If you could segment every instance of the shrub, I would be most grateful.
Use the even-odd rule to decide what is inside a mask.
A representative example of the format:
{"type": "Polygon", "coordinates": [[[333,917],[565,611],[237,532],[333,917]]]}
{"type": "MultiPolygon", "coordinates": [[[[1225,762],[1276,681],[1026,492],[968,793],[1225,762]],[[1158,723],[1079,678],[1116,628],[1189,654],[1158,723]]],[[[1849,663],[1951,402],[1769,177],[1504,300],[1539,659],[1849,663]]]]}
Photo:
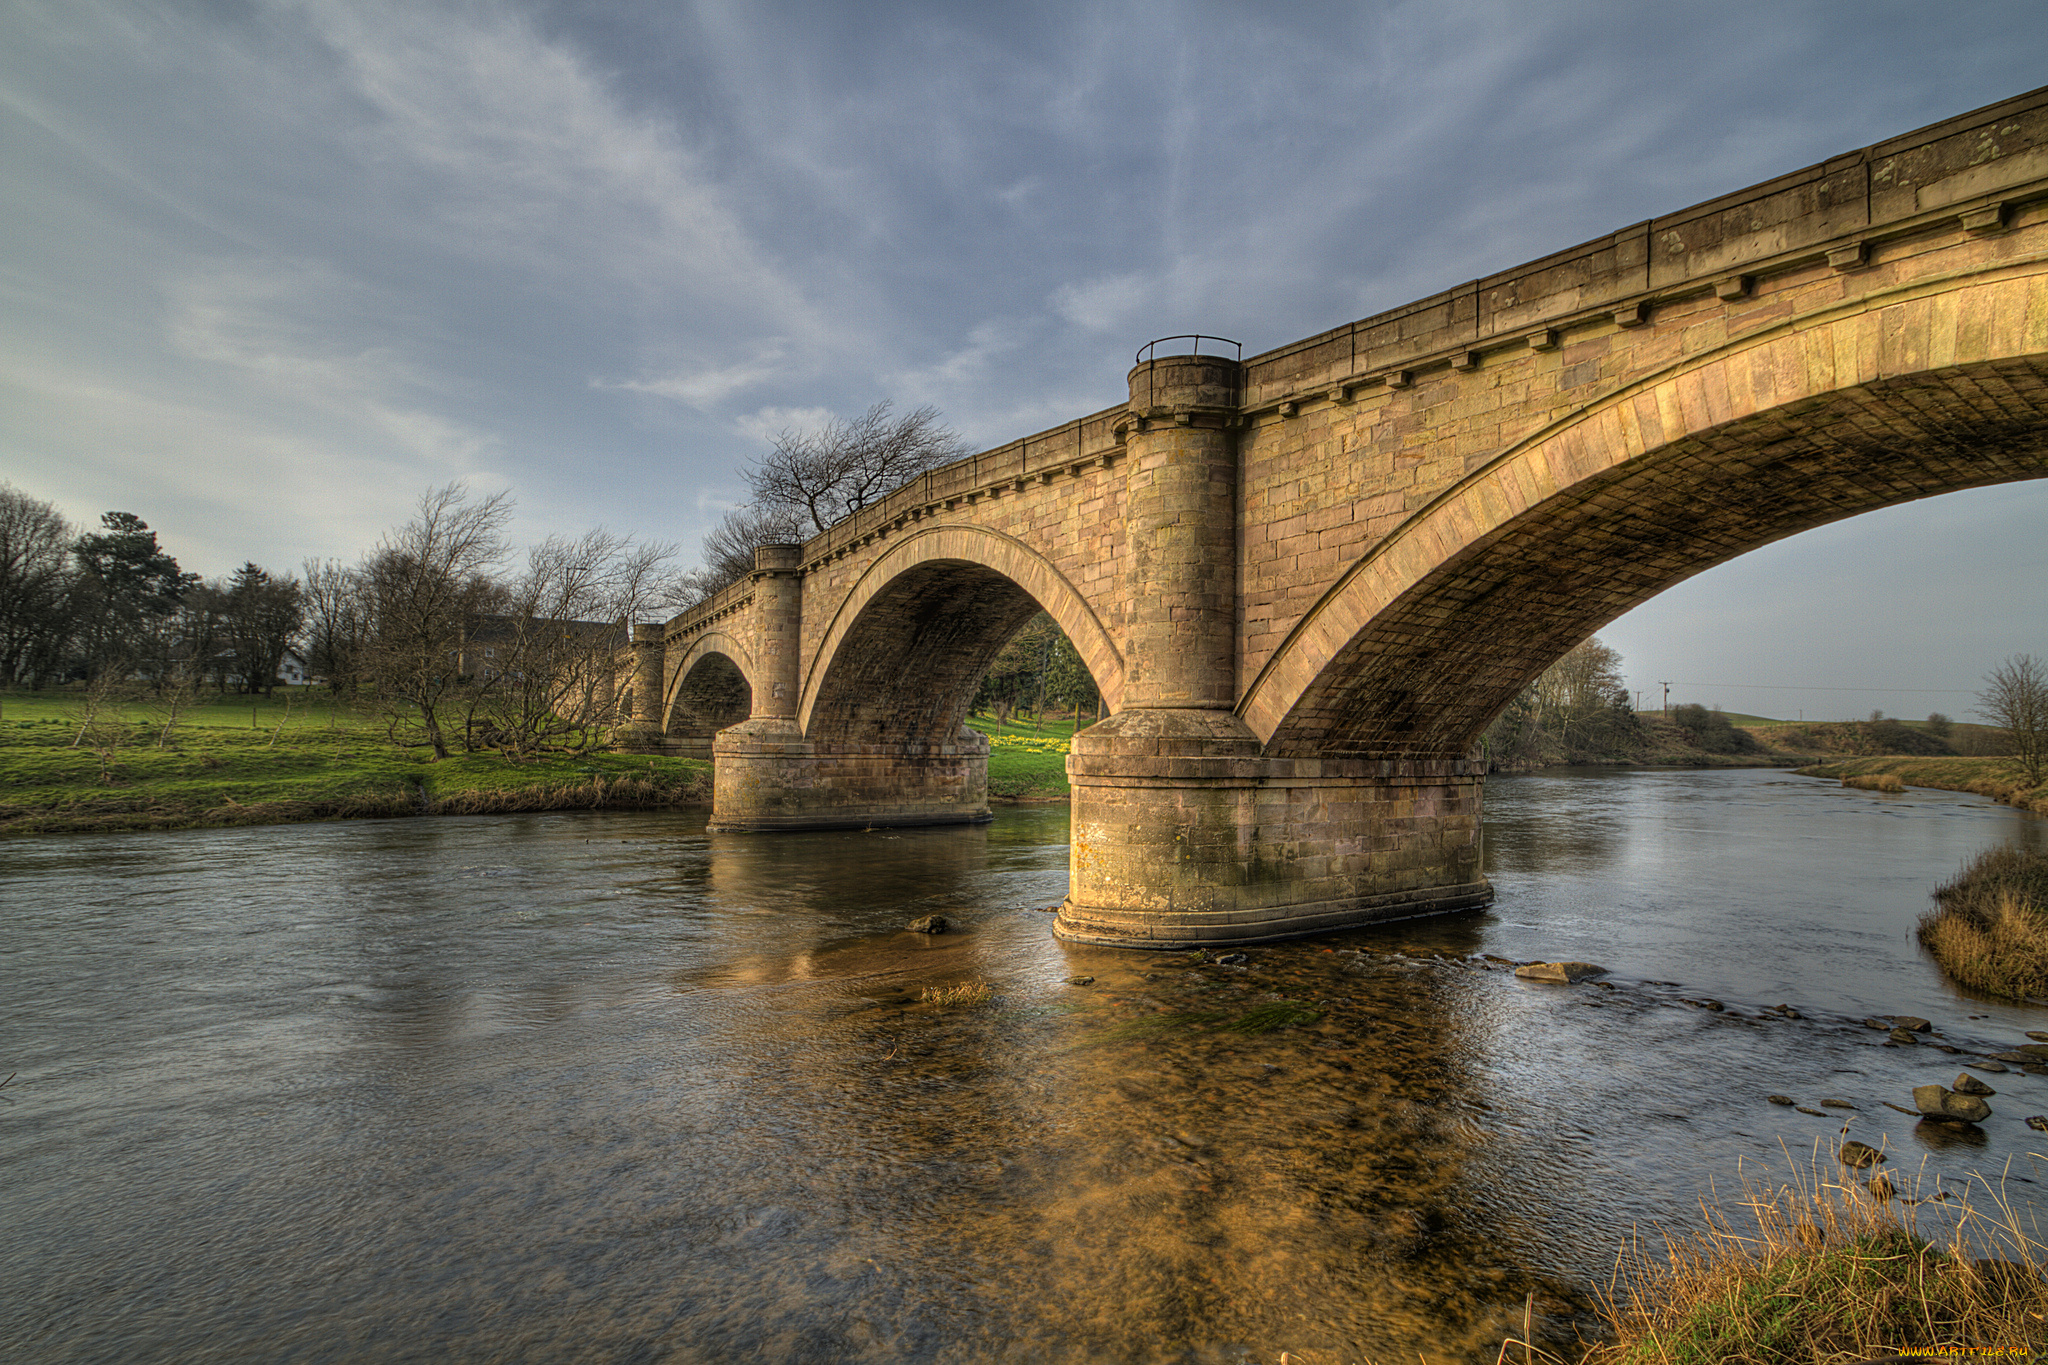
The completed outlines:
{"type": "Polygon", "coordinates": [[[1918,938],[1948,975],[1965,987],[2012,998],[2048,993],[2048,857],[2008,846],[1986,850],[1954,879],[1934,891],[1938,907],[1921,918],[1918,938]]]}
{"type": "Polygon", "coordinates": [[[1754,740],[1745,733],[1736,730],[1724,714],[1717,709],[1710,710],[1701,704],[1681,704],[1671,709],[1670,720],[1683,732],[1690,743],[1706,752],[1728,754],[1743,752],[1755,746],[1754,740]]]}

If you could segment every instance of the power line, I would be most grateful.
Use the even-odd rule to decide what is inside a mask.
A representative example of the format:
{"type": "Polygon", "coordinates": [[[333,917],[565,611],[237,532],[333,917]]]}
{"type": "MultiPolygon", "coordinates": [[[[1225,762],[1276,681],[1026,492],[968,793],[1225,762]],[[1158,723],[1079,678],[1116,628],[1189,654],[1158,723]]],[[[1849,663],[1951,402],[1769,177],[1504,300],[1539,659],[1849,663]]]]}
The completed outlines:
{"type": "Polygon", "coordinates": [[[1975,695],[1978,689],[1912,689],[1900,688],[1796,685],[1678,682],[1664,685],[1671,686],[1729,688],[1751,690],[1818,690],[1862,692],[1975,695]]]}

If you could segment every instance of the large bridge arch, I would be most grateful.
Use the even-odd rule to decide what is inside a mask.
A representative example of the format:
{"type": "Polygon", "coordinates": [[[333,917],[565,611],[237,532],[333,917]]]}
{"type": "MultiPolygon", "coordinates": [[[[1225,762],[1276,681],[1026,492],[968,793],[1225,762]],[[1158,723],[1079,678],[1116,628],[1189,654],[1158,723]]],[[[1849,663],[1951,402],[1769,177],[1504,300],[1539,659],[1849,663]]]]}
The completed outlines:
{"type": "Polygon", "coordinates": [[[1110,709],[1115,709],[1123,678],[1122,656],[1089,602],[1048,559],[1014,537],[974,525],[947,525],[910,534],[874,560],[838,602],[805,672],[797,721],[807,738],[948,741],[957,729],[975,685],[1004,644],[1040,609],[1049,614],[1071,641],[1110,709]]]}
{"type": "Polygon", "coordinates": [[[1930,279],[1794,318],[1639,380],[1531,435],[1441,494],[1348,570],[1299,623],[1246,690],[1237,711],[1272,756],[1452,759],[1462,755],[1495,713],[1543,667],[1608,621],[1687,577],[1773,540],[1865,511],[1968,487],[2048,476],[2048,271],[2038,259],[1966,280],[1930,279]]]}

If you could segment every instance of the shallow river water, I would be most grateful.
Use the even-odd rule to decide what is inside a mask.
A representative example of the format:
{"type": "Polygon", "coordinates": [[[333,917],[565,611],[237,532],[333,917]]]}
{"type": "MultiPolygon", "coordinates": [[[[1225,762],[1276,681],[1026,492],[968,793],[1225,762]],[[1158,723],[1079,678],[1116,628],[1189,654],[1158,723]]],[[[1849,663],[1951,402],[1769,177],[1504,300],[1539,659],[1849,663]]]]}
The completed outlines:
{"type": "Polygon", "coordinates": [[[2048,1111],[2048,1076],[2001,1074],[1981,1143],[1946,1141],[1885,1107],[1972,1057],[2010,1047],[2048,1011],[1971,1000],[1946,987],[1910,936],[1930,887],[1994,842],[2048,849],[2048,822],[1960,794],[1880,796],[1777,772],[1587,774],[1493,779],[1485,800],[1492,910],[1248,950],[1245,964],[1061,945],[1048,931],[1065,886],[1065,807],[1010,809],[984,829],[707,837],[697,816],[601,814],[401,821],[0,842],[0,1076],[0,1307],[0,1357],[12,1361],[1264,1361],[1489,1361],[1532,1290],[1547,1334],[1569,1341],[1631,1228],[1691,1226],[1701,1190],[1848,1132],[1939,1178],[2005,1171],[2023,1212],[2048,1201],[2048,1165],[2023,1117],[2048,1111]],[[1531,986],[1480,955],[1597,961],[1613,988],[1531,986]],[[1942,1036],[1900,1048],[1858,1022],[1869,1014],[1922,1014],[1942,1036]],[[994,989],[983,1008],[918,1003],[923,987],[981,980],[994,989]],[[1819,1118],[1767,1102],[1769,1093],[1853,1104],[1819,1118]],[[901,926],[936,912],[957,931],[927,938],[901,926]]]}

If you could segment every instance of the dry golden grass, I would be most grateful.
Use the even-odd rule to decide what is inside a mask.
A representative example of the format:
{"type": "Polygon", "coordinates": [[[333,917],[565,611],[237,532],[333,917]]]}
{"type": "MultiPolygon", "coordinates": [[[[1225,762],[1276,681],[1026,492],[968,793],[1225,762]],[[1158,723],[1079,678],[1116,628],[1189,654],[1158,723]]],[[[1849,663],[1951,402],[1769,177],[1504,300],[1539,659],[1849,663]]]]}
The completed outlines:
{"type": "Polygon", "coordinates": [[[1937,908],[1920,919],[1918,938],[1950,978],[1971,989],[2012,998],[2048,994],[2048,857],[2008,847],[1988,849],[1956,877],[1936,890],[1937,908]]]}
{"type": "MultiPolygon", "coordinates": [[[[1815,1171],[1782,1186],[1747,1180],[1736,1208],[1753,1232],[1709,1204],[1705,1231],[1670,1244],[1660,1257],[1632,1247],[1604,1305],[1616,1339],[1588,1350],[1581,1365],[1841,1365],[1915,1353],[2026,1360],[2048,1331],[2048,1279],[2044,1279],[2044,1249],[1995,1187],[1980,1180],[1971,1190],[1905,1198],[1900,1177],[1885,1176],[1861,1183],[1830,1157],[1824,1163],[1840,1177],[1815,1171]],[[1915,1225],[1920,1206],[1939,1207],[1950,1226],[1938,1239],[1923,1235],[1915,1225]]],[[[1503,1344],[1502,1361],[1524,1359],[1521,1341],[1503,1344]]]]}
{"type": "Polygon", "coordinates": [[[1882,774],[1845,776],[1841,779],[1843,787],[1874,791],[1890,794],[1899,794],[1905,791],[1905,785],[1897,775],[1889,773],[1882,774]]]}
{"type": "Polygon", "coordinates": [[[1801,775],[1828,778],[1891,774],[1907,785],[1973,793],[2022,809],[2048,815],[2048,785],[2029,784],[2018,761],[2001,757],[1927,757],[1891,756],[1837,759],[1797,769],[1801,775]]]}
{"type": "Polygon", "coordinates": [[[978,1007],[987,1005],[993,999],[993,989],[990,984],[980,981],[958,983],[951,986],[928,986],[924,988],[920,997],[921,1002],[945,1006],[978,1007]]]}

